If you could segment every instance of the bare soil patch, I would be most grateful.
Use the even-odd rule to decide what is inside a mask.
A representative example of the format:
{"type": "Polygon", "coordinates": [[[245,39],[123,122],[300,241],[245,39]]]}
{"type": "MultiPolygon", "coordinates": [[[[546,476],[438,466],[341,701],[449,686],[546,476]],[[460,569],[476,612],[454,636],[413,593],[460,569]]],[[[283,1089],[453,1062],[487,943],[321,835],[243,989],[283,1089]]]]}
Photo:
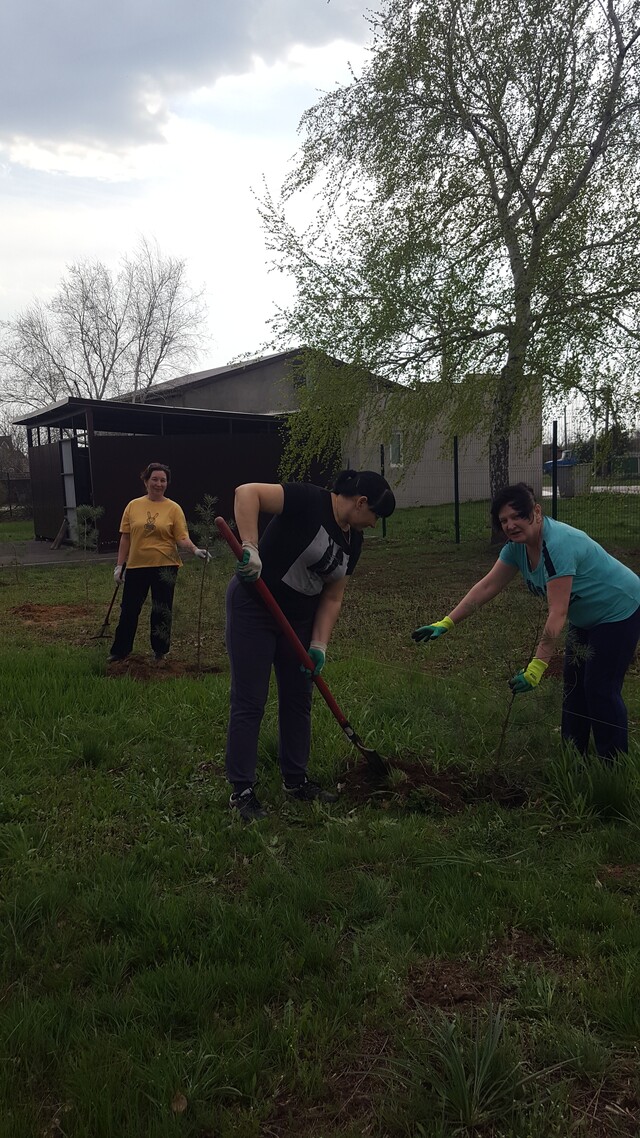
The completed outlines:
{"type": "MultiPolygon", "coordinates": [[[[95,603],[73,604],[51,604],[25,603],[10,609],[11,613],[43,640],[58,639],[63,633],[68,643],[83,646],[102,638],[98,635],[104,616],[104,607],[95,603]]],[[[104,638],[110,638],[113,634],[112,629],[107,627],[104,638]]]]}
{"type": "Polygon", "coordinates": [[[640,865],[634,864],[626,865],[603,865],[598,871],[598,879],[602,885],[611,890],[620,893],[629,894],[636,898],[640,888],[640,865]]]}
{"type": "Polygon", "coordinates": [[[587,1138],[637,1138],[640,1133],[640,1096],[638,1089],[637,1076],[632,1071],[621,1068],[615,1078],[607,1078],[598,1088],[587,1082],[579,1083],[573,1091],[571,1097],[573,1111],[582,1128],[579,1132],[587,1138]]]}
{"type": "Polygon", "coordinates": [[[301,1106],[299,1095],[283,1093],[275,1095],[273,1110],[260,1131],[267,1138],[326,1138],[330,1134],[339,1134],[347,1129],[350,1134],[357,1132],[364,1137],[374,1133],[376,1121],[376,1102],[380,1101],[382,1087],[380,1073],[387,1070],[389,1037],[372,1030],[367,1033],[357,1053],[338,1070],[328,1073],[323,1094],[316,1102],[301,1106]]]}
{"type": "Polygon", "coordinates": [[[450,813],[459,812],[469,805],[484,802],[492,802],[505,808],[518,808],[526,803],[529,794],[525,788],[514,784],[498,770],[474,774],[453,765],[437,772],[430,763],[411,762],[398,758],[390,758],[391,777],[381,777],[364,761],[347,771],[341,780],[341,787],[347,797],[356,803],[364,803],[374,798],[382,806],[394,804],[418,811],[427,812],[435,808],[450,813]]]}
{"type": "Polygon", "coordinates": [[[409,1005],[447,1009],[463,1008],[492,1003],[497,1004],[514,990],[514,983],[504,977],[508,967],[544,967],[556,973],[566,968],[566,961],[547,945],[529,934],[513,928],[507,936],[490,948],[480,960],[472,961],[466,958],[443,960],[426,959],[412,966],[408,975],[407,1001],[409,1005]]]}
{"type": "Polygon", "coordinates": [[[43,627],[58,628],[60,624],[70,620],[85,619],[94,615],[97,607],[92,605],[62,604],[54,605],[26,603],[10,609],[12,613],[17,616],[26,624],[36,625],[43,627]]]}

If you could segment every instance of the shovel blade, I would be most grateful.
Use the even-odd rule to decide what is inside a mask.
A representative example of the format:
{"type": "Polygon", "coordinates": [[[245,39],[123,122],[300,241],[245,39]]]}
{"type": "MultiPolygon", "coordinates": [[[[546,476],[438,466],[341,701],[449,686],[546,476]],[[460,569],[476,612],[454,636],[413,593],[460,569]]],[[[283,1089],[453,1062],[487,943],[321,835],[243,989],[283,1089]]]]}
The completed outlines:
{"type": "Polygon", "coordinates": [[[369,766],[377,775],[385,777],[389,775],[391,768],[389,762],[378,753],[375,749],[367,748],[358,741],[356,745],[359,751],[369,766]]]}
{"type": "Polygon", "coordinates": [[[349,740],[358,750],[372,770],[379,776],[387,776],[391,770],[391,764],[385,759],[374,749],[366,747],[349,722],[340,714],[339,722],[345,734],[349,740]]]}

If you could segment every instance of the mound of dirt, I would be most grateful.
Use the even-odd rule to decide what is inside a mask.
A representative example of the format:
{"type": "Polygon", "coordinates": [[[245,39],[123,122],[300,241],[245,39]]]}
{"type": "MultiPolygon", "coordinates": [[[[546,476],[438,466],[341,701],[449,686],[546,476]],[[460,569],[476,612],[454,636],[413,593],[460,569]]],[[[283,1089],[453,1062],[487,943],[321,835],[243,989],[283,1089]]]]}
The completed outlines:
{"type": "Polygon", "coordinates": [[[219,673],[222,669],[216,666],[204,665],[198,670],[196,664],[188,663],[177,658],[165,659],[160,661],[137,654],[133,654],[123,660],[107,663],[107,678],[116,678],[127,676],[142,682],[156,682],[188,676],[194,678],[202,675],[219,673]]]}
{"type": "Polygon", "coordinates": [[[428,762],[410,762],[399,759],[390,759],[390,777],[381,777],[364,761],[348,771],[340,781],[345,794],[356,803],[363,803],[374,799],[383,805],[397,804],[414,810],[427,812],[435,808],[451,813],[459,812],[469,805],[489,801],[506,808],[519,808],[527,802],[528,794],[525,788],[515,785],[497,771],[474,774],[453,765],[437,772],[428,762]]]}

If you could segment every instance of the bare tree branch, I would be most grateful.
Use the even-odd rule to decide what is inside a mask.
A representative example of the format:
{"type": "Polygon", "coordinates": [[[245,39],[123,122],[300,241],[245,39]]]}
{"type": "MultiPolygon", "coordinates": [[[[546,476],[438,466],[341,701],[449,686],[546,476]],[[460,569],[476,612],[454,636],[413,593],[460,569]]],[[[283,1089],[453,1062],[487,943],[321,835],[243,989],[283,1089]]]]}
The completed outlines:
{"type": "Polygon", "coordinates": [[[46,305],[36,302],[11,321],[3,323],[0,344],[0,360],[2,364],[1,397],[7,401],[35,408],[69,396],[103,399],[131,392],[134,400],[144,401],[152,385],[169,369],[177,370],[192,363],[201,344],[205,313],[202,293],[193,292],[187,281],[185,260],[162,255],[156,244],[142,238],[134,256],[124,258],[116,275],[100,262],[84,261],[70,266],[53,299],[46,305]]]}

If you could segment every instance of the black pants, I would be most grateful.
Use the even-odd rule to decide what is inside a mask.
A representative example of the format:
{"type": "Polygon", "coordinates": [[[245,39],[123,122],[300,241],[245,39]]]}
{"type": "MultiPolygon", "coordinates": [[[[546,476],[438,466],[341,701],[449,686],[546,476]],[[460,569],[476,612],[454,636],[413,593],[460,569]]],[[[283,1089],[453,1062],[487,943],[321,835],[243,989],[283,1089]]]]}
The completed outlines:
{"type": "MultiPolygon", "coordinates": [[[[264,605],[234,577],[228,588],[226,607],[226,644],[231,666],[231,699],[226,756],[227,777],[237,790],[253,785],[256,777],[258,739],[273,666],[278,688],[279,731],[279,762],[284,781],[291,786],[304,781],[309,757],[311,732],[312,680],[301,671],[298,661],[288,641],[264,605]]],[[[303,619],[288,619],[307,650],[312,634],[313,615],[303,619]]]]}
{"type": "Polygon", "coordinates": [[[617,753],[627,753],[628,747],[627,711],[621,693],[625,674],[633,659],[640,634],[640,607],[624,621],[596,625],[588,630],[570,625],[565,650],[562,737],[573,743],[582,754],[587,754],[589,739],[592,730],[598,756],[606,761],[611,761],[617,753]]]}
{"type": "Polygon", "coordinates": [[[126,569],[124,581],[120,617],[111,649],[111,655],[121,658],[128,656],[132,650],[141,609],[150,589],[152,600],[150,619],[150,637],[152,649],[156,655],[163,655],[169,651],[171,632],[173,598],[178,569],[177,565],[157,567],[126,569]]]}

